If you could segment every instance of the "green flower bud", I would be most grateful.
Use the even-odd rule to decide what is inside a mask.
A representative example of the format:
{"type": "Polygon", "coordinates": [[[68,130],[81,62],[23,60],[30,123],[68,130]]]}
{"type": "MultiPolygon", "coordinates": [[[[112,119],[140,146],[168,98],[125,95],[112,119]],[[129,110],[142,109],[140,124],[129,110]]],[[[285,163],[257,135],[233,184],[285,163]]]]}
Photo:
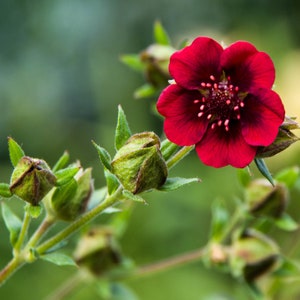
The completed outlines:
{"type": "Polygon", "coordinates": [[[140,54],[141,61],[146,64],[146,77],[149,83],[156,87],[164,87],[168,85],[168,80],[172,78],[169,73],[169,69],[168,69],[170,57],[175,51],[175,49],[168,45],[152,44],[145,50],[140,54]]]}
{"type": "Polygon", "coordinates": [[[112,230],[108,228],[102,228],[94,228],[88,231],[85,235],[81,237],[79,241],[76,249],[74,253],[74,259],[78,265],[87,269],[95,275],[101,275],[122,264],[122,260],[120,252],[118,247],[114,238],[112,230]]]}
{"type": "Polygon", "coordinates": [[[267,216],[275,218],[280,218],[286,209],[288,202],[288,192],[287,188],[283,185],[278,183],[273,188],[268,181],[264,179],[260,179],[252,182],[246,189],[245,194],[246,192],[245,198],[248,208],[249,212],[256,216],[267,216]]]}
{"type": "Polygon", "coordinates": [[[167,167],[160,151],[160,141],[157,135],[152,132],[145,132],[132,135],[127,141],[123,147],[121,147],[115,156],[111,164],[112,168],[112,172],[116,175],[124,187],[126,189],[134,194],[137,194],[150,189],[157,188],[163,185],[167,177],[168,173],[167,167]]]}
{"type": "Polygon", "coordinates": [[[247,230],[239,237],[235,240],[231,246],[230,251],[230,262],[231,268],[234,274],[239,276],[243,276],[246,281],[251,282],[258,278],[260,276],[272,270],[272,268],[276,266],[276,262],[278,262],[280,253],[277,245],[268,237],[257,231],[253,230],[247,230]]]}
{"type": "Polygon", "coordinates": [[[51,199],[52,209],[57,218],[67,221],[73,221],[81,214],[86,210],[87,204],[91,196],[93,189],[93,181],[91,172],[91,168],[84,170],[80,169],[73,179],[72,179],[65,184],[56,188],[53,193],[51,199]]]}
{"type": "Polygon", "coordinates": [[[265,147],[259,147],[257,151],[256,157],[260,157],[261,158],[274,156],[276,154],[284,150],[294,143],[300,140],[299,139],[299,138],[291,132],[291,130],[300,128],[299,124],[292,119],[286,116],[284,121],[280,127],[276,138],[274,142],[270,145],[265,147]]]}
{"type": "Polygon", "coordinates": [[[43,160],[32,158],[27,156],[23,156],[19,161],[15,167],[11,177],[10,184],[10,191],[17,196],[35,206],[37,205],[52,188],[55,184],[56,178],[45,161],[43,160]]]}

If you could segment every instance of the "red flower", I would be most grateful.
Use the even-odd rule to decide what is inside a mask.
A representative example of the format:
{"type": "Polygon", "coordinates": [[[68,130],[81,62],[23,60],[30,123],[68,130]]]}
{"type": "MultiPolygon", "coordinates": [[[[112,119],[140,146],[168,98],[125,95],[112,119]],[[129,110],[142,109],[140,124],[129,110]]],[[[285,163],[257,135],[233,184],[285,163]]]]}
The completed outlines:
{"type": "Polygon", "coordinates": [[[270,145],[276,138],[279,128],[284,119],[285,111],[279,95],[271,90],[275,77],[275,69],[272,61],[266,53],[258,51],[251,43],[239,41],[224,49],[215,40],[205,37],[198,37],[188,46],[172,55],[170,60],[169,71],[176,82],[164,89],[158,100],[157,106],[158,112],[165,117],[164,130],[169,140],[181,146],[189,146],[195,144],[197,153],[202,162],[213,167],[222,167],[228,165],[236,167],[245,167],[255,158],[257,147],[270,145]]]}

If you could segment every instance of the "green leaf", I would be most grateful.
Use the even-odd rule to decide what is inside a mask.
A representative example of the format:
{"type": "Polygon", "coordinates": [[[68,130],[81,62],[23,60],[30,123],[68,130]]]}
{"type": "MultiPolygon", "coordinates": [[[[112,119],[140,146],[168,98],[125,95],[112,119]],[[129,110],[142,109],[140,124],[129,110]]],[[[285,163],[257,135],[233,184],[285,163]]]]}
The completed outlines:
{"type": "Polygon", "coordinates": [[[276,174],[275,179],[280,182],[283,182],[287,187],[292,188],[296,182],[299,177],[300,170],[298,166],[296,166],[294,167],[285,169],[276,174]]]}
{"type": "Polygon", "coordinates": [[[140,72],[144,71],[145,66],[141,60],[140,55],[138,54],[128,54],[126,55],[122,55],[120,58],[121,62],[128,66],[132,69],[136,71],[140,72]]]}
{"type": "Polygon", "coordinates": [[[288,214],[284,213],[280,218],[276,219],[275,218],[275,223],[277,227],[286,231],[293,231],[298,229],[299,228],[299,224],[294,220],[288,214]]]}
{"type": "Polygon", "coordinates": [[[18,239],[19,234],[22,226],[22,222],[19,217],[14,214],[9,207],[9,206],[2,202],[2,215],[6,226],[10,233],[10,241],[12,246],[14,246],[18,239]]]}
{"type": "Polygon", "coordinates": [[[3,198],[8,198],[12,196],[12,194],[10,190],[10,185],[5,183],[0,183],[0,196],[5,197],[3,198]]]}
{"type": "Polygon", "coordinates": [[[41,259],[52,263],[59,266],[67,266],[65,265],[73,266],[77,266],[74,260],[69,256],[65,254],[57,252],[53,252],[53,253],[44,254],[40,256],[41,259]]]}
{"type": "Polygon", "coordinates": [[[105,198],[107,194],[107,187],[102,187],[104,188],[94,190],[88,202],[87,206],[87,210],[90,210],[102,202],[105,198]]]}
{"type": "Polygon", "coordinates": [[[60,170],[65,167],[66,167],[67,163],[68,164],[70,156],[68,152],[66,151],[65,151],[56,163],[52,169],[52,172],[56,172],[60,170]]]}
{"type": "Polygon", "coordinates": [[[29,204],[25,206],[25,210],[27,211],[32,218],[38,218],[40,215],[42,211],[42,206],[38,205],[36,205],[34,206],[29,204]]]}
{"type": "Polygon", "coordinates": [[[25,154],[23,150],[19,144],[13,139],[10,137],[8,137],[8,146],[10,159],[13,166],[14,167],[16,166],[19,161],[25,154]]]}
{"type": "Polygon", "coordinates": [[[119,181],[116,176],[109,171],[107,170],[104,171],[104,172],[106,180],[107,186],[107,190],[109,195],[113,194],[116,191],[120,184],[119,181]]]}
{"type": "Polygon", "coordinates": [[[224,231],[226,230],[229,219],[229,215],[222,202],[221,201],[217,201],[213,203],[212,208],[212,216],[211,235],[210,233],[211,237],[214,241],[220,241],[223,237],[224,231]]]}
{"type": "Polygon", "coordinates": [[[272,185],[273,186],[275,186],[272,176],[267,166],[262,158],[255,158],[255,163],[258,169],[261,173],[272,185]]]}
{"type": "Polygon", "coordinates": [[[287,259],[289,258],[284,258],[283,262],[280,267],[279,269],[278,269],[274,272],[271,274],[279,277],[286,277],[295,276],[299,276],[300,272],[300,262],[295,260],[287,259]]]}
{"type": "Polygon", "coordinates": [[[156,94],[157,90],[153,85],[147,84],[142,85],[142,86],[135,90],[134,94],[134,98],[138,99],[147,98],[152,96],[156,94]]]}
{"type": "Polygon", "coordinates": [[[121,106],[119,104],[118,109],[118,116],[116,129],[115,134],[115,147],[118,151],[121,148],[130,137],[132,135],[125,115],[123,110],[121,106]]]}
{"type": "Polygon", "coordinates": [[[156,21],[154,24],[154,39],[156,43],[163,45],[170,45],[170,39],[166,31],[163,27],[161,23],[162,22],[156,21]]]}
{"type": "Polygon", "coordinates": [[[107,150],[102,147],[101,147],[98,145],[93,141],[92,142],[93,144],[97,150],[100,160],[103,165],[106,169],[111,170],[111,157],[107,150]]]}
{"type": "Polygon", "coordinates": [[[239,180],[239,181],[243,187],[247,187],[251,181],[251,174],[249,168],[250,167],[245,167],[247,168],[244,168],[240,169],[242,168],[237,169],[237,176],[239,180]]]}
{"type": "Polygon", "coordinates": [[[173,178],[167,178],[166,182],[158,189],[161,191],[172,191],[177,189],[188,184],[195,182],[200,182],[202,181],[198,178],[187,178],[175,177],[173,178]]]}
{"type": "Polygon", "coordinates": [[[54,174],[56,177],[57,178],[56,185],[59,186],[66,184],[68,182],[76,175],[80,168],[81,167],[77,166],[75,167],[70,167],[63,169],[60,170],[54,173],[54,174]]]}
{"type": "Polygon", "coordinates": [[[117,283],[113,282],[115,283],[111,283],[111,300],[138,300],[138,299],[128,287],[123,284],[117,283]]]}
{"type": "Polygon", "coordinates": [[[127,190],[123,190],[123,192],[122,193],[124,197],[128,199],[133,201],[138,202],[145,204],[147,204],[147,203],[143,198],[139,196],[134,194],[127,190]]]}

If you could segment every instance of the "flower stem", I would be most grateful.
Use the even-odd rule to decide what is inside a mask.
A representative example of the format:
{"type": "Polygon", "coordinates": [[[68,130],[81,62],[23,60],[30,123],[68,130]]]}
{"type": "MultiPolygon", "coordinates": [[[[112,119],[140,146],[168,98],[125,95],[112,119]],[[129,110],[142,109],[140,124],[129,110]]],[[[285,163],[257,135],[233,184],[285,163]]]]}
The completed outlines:
{"type": "Polygon", "coordinates": [[[178,162],[191,152],[194,148],[194,146],[186,146],[184,147],[183,147],[174,155],[167,161],[167,165],[169,169],[176,165],[178,162]]]}
{"type": "Polygon", "coordinates": [[[13,253],[14,251],[14,256],[17,256],[20,251],[21,248],[23,244],[27,234],[31,219],[31,216],[28,210],[28,209],[25,208],[24,217],[22,227],[17,241],[14,246],[13,253]]]}
{"type": "Polygon", "coordinates": [[[44,234],[48,231],[51,226],[55,223],[55,219],[50,217],[47,214],[45,218],[43,221],[32,236],[31,237],[26,246],[27,250],[28,249],[35,247],[36,245],[44,234]]]}
{"type": "Polygon", "coordinates": [[[19,256],[15,256],[17,257],[13,257],[9,263],[0,271],[0,286],[17,270],[22,266],[24,265],[24,260],[20,260],[19,256]]]}
{"type": "Polygon", "coordinates": [[[188,252],[169,258],[150,264],[141,267],[132,275],[135,277],[147,276],[156,273],[168,270],[175,267],[178,267],[185,264],[197,261],[201,259],[204,253],[204,249],[199,249],[188,252]]]}
{"type": "Polygon", "coordinates": [[[36,248],[36,252],[40,255],[44,254],[48,250],[70,236],[74,233],[84,225],[86,224],[94,218],[100,213],[108,207],[111,206],[118,201],[123,189],[120,186],[117,191],[113,194],[109,196],[102,202],[97,206],[80,217],[63,230],[36,248]]]}

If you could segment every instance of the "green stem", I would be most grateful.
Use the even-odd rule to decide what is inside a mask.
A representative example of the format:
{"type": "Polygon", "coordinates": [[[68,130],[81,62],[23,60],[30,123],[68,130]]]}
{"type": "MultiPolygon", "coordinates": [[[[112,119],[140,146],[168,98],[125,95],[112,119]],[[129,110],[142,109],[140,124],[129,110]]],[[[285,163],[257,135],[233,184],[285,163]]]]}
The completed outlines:
{"type": "Polygon", "coordinates": [[[194,148],[194,146],[186,146],[184,147],[183,147],[174,155],[167,161],[167,165],[169,169],[176,165],[178,162],[191,152],[194,148]]]}
{"type": "Polygon", "coordinates": [[[70,236],[74,233],[84,225],[86,224],[94,218],[100,213],[108,207],[111,206],[118,201],[123,189],[120,186],[119,189],[113,194],[109,196],[102,202],[97,206],[80,217],[63,230],[36,248],[36,252],[40,255],[44,254],[48,250],[70,236]]]}
{"type": "Polygon", "coordinates": [[[24,218],[21,230],[17,241],[14,246],[13,253],[14,251],[14,256],[17,256],[20,251],[21,248],[23,244],[27,234],[31,219],[31,216],[27,208],[25,206],[24,218]]]}
{"type": "Polygon", "coordinates": [[[55,222],[55,218],[52,218],[47,215],[43,221],[32,236],[31,237],[26,246],[27,250],[28,249],[35,247],[41,238],[49,229],[55,222]]]}
{"type": "Polygon", "coordinates": [[[13,257],[9,263],[1,270],[0,275],[0,286],[17,270],[22,266],[24,265],[24,260],[17,256],[18,257],[13,257]]]}

